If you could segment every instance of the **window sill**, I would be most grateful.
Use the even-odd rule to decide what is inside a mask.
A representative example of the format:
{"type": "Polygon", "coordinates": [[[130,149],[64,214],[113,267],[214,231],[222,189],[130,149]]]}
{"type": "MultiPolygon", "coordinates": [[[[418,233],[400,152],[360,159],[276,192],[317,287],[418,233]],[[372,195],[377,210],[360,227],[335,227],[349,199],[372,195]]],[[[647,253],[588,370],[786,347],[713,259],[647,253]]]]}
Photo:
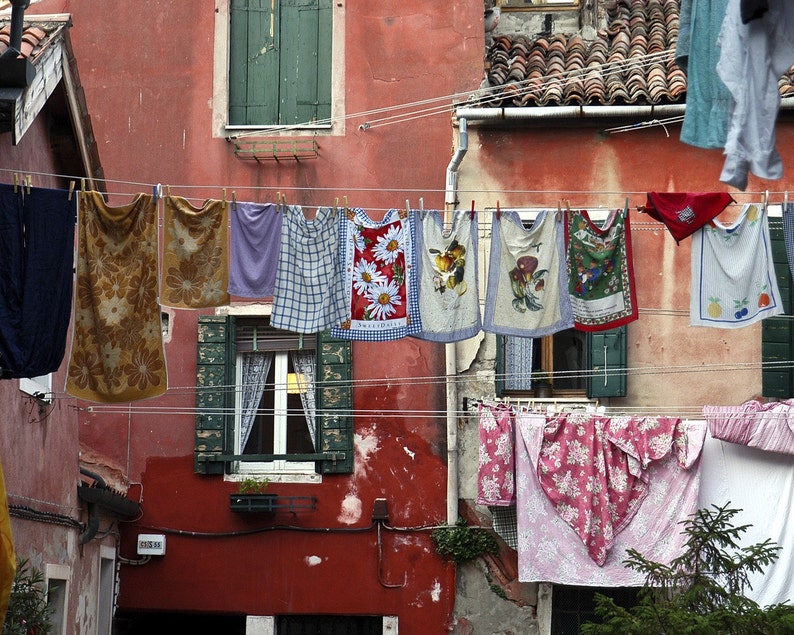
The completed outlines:
{"type": "Polygon", "coordinates": [[[269,483],[311,484],[318,484],[322,483],[322,475],[314,472],[273,472],[265,470],[246,470],[234,474],[226,475],[225,480],[231,482],[240,482],[255,475],[256,476],[269,479],[269,483]]]}

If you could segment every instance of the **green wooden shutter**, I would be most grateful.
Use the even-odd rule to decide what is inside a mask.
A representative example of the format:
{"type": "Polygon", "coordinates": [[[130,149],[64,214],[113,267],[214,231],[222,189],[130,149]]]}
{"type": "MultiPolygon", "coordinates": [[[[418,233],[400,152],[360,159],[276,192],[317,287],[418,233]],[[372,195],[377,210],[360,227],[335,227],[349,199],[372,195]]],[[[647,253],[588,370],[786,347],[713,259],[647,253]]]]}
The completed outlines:
{"type": "Polygon", "coordinates": [[[588,398],[612,397],[621,397],[626,395],[627,337],[627,326],[623,326],[610,330],[598,332],[587,332],[587,351],[586,358],[587,368],[592,372],[587,376],[586,393],[588,398]]]}
{"type": "Polygon", "coordinates": [[[332,25],[331,0],[280,0],[281,12],[279,18],[281,33],[280,101],[279,106],[280,124],[297,124],[330,117],[331,69],[331,29],[332,25]]]}
{"type": "Polygon", "coordinates": [[[770,224],[771,243],[776,276],[785,315],[766,318],[762,322],[762,392],[765,397],[790,399],[794,394],[794,369],[782,366],[768,366],[769,362],[790,362],[794,357],[794,331],[790,317],[792,313],[792,280],[785,248],[782,226],[779,219],[774,219],[770,224]]]}
{"type": "Polygon", "coordinates": [[[332,30],[332,0],[232,0],[230,15],[229,125],[281,125],[298,124],[330,118],[332,30]]]}
{"type": "Polygon", "coordinates": [[[327,460],[318,462],[317,471],[323,473],[351,473],[353,469],[353,432],[352,345],[350,341],[332,338],[328,332],[318,334],[317,347],[318,376],[317,387],[317,437],[320,446],[317,450],[324,453],[331,452],[345,452],[344,460],[327,460]]]}
{"type": "Polygon", "coordinates": [[[200,316],[198,325],[196,414],[195,437],[194,471],[203,474],[219,474],[224,472],[224,463],[201,461],[199,457],[215,454],[223,454],[226,446],[226,413],[232,412],[234,392],[228,388],[234,385],[234,322],[232,318],[220,316],[200,316]]]}
{"type": "Polygon", "coordinates": [[[278,123],[280,60],[280,41],[278,23],[278,3],[272,5],[271,0],[232,0],[230,11],[229,106],[229,124],[234,125],[265,125],[278,123]]]}

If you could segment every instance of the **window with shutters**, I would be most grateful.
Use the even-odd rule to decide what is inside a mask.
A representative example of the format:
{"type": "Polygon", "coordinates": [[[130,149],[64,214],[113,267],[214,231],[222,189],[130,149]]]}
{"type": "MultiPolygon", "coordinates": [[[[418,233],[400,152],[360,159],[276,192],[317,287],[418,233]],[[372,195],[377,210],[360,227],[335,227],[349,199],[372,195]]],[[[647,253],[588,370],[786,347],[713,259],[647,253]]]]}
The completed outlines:
{"type": "Polygon", "coordinates": [[[792,279],[785,247],[781,217],[770,209],[769,225],[774,265],[784,314],[768,318],[762,321],[762,393],[766,398],[789,399],[794,397],[794,322],[791,317],[794,313],[794,298],[792,298],[792,279]]]}
{"type": "Polygon", "coordinates": [[[533,373],[543,370],[551,374],[554,395],[560,397],[575,397],[600,398],[626,396],[626,326],[610,330],[591,333],[568,329],[543,338],[525,338],[513,336],[498,336],[497,365],[497,395],[528,395],[534,392],[533,373]]]}
{"type": "Polygon", "coordinates": [[[267,318],[206,316],[199,319],[197,379],[196,471],[206,473],[238,472],[323,473],[352,471],[352,424],[351,343],[331,339],[327,334],[309,335],[296,334],[270,327],[267,318]]]}
{"type": "Polygon", "coordinates": [[[332,0],[228,0],[228,127],[255,127],[293,125],[329,125],[331,116],[332,70],[332,0]]]}

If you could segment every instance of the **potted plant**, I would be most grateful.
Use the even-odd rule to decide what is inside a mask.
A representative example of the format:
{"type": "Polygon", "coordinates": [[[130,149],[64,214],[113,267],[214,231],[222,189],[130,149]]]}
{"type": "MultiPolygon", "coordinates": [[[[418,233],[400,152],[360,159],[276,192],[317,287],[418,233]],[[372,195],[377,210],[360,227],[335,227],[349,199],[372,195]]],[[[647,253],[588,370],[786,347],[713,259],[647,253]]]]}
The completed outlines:
{"type": "Polygon", "coordinates": [[[547,398],[552,396],[553,386],[552,374],[544,369],[532,371],[531,379],[531,383],[534,391],[535,397],[542,398],[547,398]]]}
{"type": "Polygon", "coordinates": [[[19,558],[13,582],[4,623],[0,629],[4,635],[25,635],[49,633],[52,627],[50,620],[52,610],[47,601],[46,590],[44,586],[44,577],[41,571],[30,566],[28,560],[19,558]]]}
{"type": "Polygon", "coordinates": [[[245,512],[273,512],[276,508],[277,495],[275,494],[266,492],[270,479],[266,477],[259,477],[251,475],[238,482],[238,491],[230,495],[230,506],[232,511],[245,512]]]}

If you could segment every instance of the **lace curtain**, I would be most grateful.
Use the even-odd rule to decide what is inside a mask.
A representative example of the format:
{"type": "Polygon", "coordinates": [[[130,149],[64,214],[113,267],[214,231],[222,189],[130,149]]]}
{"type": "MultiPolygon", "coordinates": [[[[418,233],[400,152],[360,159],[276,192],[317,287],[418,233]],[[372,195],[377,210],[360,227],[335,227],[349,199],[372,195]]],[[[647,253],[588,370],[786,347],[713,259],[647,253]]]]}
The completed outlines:
{"type": "Polygon", "coordinates": [[[241,391],[241,436],[240,451],[243,451],[247,443],[257,412],[265,386],[267,377],[274,357],[274,352],[252,352],[243,355],[242,364],[241,391]]]}
{"type": "Polygon", "coordinates": [[[316,440],[315,417],[316,408],[315,401],[315,371],[316,365],[314,352],[310,351],[301,350],[297,351],[290,351],[291,360],[296,373],[303,408],[309,433],[316,452],[317,446],[316,440]]]}

